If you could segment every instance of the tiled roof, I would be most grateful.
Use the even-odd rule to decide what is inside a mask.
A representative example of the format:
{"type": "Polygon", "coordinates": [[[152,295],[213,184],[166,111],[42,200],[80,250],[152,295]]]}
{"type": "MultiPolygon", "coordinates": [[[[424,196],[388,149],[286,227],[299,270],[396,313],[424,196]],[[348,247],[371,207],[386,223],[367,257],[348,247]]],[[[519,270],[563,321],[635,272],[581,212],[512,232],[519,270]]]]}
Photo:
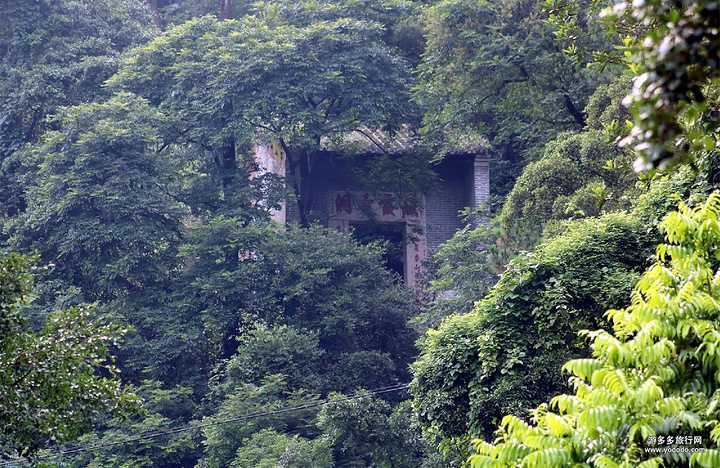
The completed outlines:
{"type": "MultiPolygon", "coordinates": [[[[429,151],[433,145],[429,145],[423,141],[419,133],[407,125],[403,125],[398,129],[392,132],[364,127],[331,139],[325,137],[321,142],[325,150],[350,154],[401,154],[425,146],[429,151]]],[[[445,155],[460,154],[473,154],[485,152],[489,149],[489,143],[484,137],[474,132],[462,131],[464,132],[446,131],[443,136],[443,140],[435,151],[445,155]]]]}

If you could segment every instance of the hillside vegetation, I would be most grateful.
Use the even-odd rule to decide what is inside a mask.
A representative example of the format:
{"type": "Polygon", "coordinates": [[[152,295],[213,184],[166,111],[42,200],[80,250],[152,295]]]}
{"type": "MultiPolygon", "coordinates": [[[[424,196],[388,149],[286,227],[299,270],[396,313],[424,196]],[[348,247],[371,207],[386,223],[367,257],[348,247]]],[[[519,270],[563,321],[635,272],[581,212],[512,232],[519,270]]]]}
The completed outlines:
{"type": "Polygon", "coordinates": [[[710,0],[619,2],[600,0],[111,0],[0,1],[0,466],[127,468],[248,468],[715,467],[720,466],[720,45],[720,5],[710,0]],[[385,263],[390,243],[367,241],[318,225],[310,206],[327,145],[358,129],[375,129],[389,136],[415,128],[419,142],[409,155],[364,159],[359,180],[395,191],[432,191],[435,167],[459,141],[482,140],[490,151],[491,195],[485,206],[466,211],[467,225],[427,259],[419,291],[410,291],[385,263]],[[259,140],[283,152],[293,179],[260,171],[252,155],[259,140]],[[287,200],[300,222],[281,226],[271,216],[287,200]]]}

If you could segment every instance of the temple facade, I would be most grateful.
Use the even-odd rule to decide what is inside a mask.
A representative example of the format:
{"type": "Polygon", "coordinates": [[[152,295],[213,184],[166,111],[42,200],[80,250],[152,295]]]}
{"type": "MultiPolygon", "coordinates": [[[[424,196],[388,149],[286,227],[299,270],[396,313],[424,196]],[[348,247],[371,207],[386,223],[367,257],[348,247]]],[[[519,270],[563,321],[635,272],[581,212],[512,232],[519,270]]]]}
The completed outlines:
{"type": "MultiPolygon", "coordinates": [[[[361,185],[353,175],[357,158],[340,157],[337,151],[329,150],[316,155],[312,177],[312,197],[304,207],[309,219],[328,227],[344,231],[363,232],[374,229],[401,245],[403,251],[394,268],[403,276],[406,285],[414,288],[427,255],[438,248],[466,224],[459,212],[465,208],[482,206],[489,197],[489,158],[487,148],[481,145],[474,145],[470,148],[451,151],[438,163],[431,167],[437,177],[433,189],[424,194],[375,191],[361,185]]],[[[261,145],[256,148],[256,159],[263,169],[282,176],[290,183],[300,175],[291,171],[284,154],[276,145],[261,145]]],[[[300,222],[300,212],[295,199],[290,195],[282,209],[275,213],[274,218],[281,223],[300,222]]],[[[359,158],[371,158],[375,155],[369,149],[359,158]]],[[[404,147],[396,144],[392,151],[403,151],[404,147]]]]}

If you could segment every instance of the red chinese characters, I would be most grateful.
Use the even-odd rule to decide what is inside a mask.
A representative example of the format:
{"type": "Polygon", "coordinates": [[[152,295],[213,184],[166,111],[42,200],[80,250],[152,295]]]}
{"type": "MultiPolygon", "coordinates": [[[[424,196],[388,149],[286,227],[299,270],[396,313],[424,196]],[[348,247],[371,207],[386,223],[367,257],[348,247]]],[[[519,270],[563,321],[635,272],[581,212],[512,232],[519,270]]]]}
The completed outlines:
{"type": "Polygon", "coordinates": [[[344,211],[348,214],[352,214],[352,196],[350,193],[346,193],[343,195],[337,194],[335,202],[336,210],[337,213],[344,211]]]}

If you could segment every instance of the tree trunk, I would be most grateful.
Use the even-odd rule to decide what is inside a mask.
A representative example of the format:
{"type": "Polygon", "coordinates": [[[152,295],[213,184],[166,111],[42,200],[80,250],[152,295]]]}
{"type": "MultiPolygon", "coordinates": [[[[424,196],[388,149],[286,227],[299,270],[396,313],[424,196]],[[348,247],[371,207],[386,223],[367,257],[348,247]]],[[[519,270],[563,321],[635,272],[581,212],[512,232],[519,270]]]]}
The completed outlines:
{"type": "Polygon", "coordinates": [[[306,228],[309,225],[307,215],[310,208],[312,195],[311,190],[312,190],[311,177],[311,168],[309,161],[311,156],[304,152],[299,158],[300,178],[300,187],[301,199],[298,200],[298,204],[300,209],[301,225],[306,228]]]}
{"type": "Polygon", "coordinates": [[[576,108],[568,92],[564,92],[564,100],[565,106],[568,111],[572,116],[578,125],[582,128],[584,128],[586,123],[585,118],[582,112],[576,108]]]}
{"type": "Polygon", "coordinates": [[[220,0],[220,20],[225,20],[233,18],[232,11],[232,0],[220,0]]]}
{"type": "Polygon", "coordinates": [[[224,197],[226,202],[234,198],[236,186],[237,168],[235,143],[234,139],[231,139],[226,146],[221,148],[219,156],[216,160],[219,168],[223,187],[224,197]]]}
{"type": "Polygon", "coordinates": [[[152,14],[153,19],[155,24],[159,29],[162,28],[162,21],[159,13],[158,0],[147,0],[152,14]]]}
{"type": "Polygon", "coordinates": [[[306,227],[309,225],[307,217],[307,213],[306,206],[309,206],[306,201],[306,191],[307,193],[309,167],[307,163],[307,155],[302,152],[296,157],[281,137],[279,142],[286,156],[286,160],[292,176],[293,188],[293,192],[295,196],[299,214],[301,226],[306,227]],[[299,178],[297,172],[298,168],[300,171],[299,178]]]}

